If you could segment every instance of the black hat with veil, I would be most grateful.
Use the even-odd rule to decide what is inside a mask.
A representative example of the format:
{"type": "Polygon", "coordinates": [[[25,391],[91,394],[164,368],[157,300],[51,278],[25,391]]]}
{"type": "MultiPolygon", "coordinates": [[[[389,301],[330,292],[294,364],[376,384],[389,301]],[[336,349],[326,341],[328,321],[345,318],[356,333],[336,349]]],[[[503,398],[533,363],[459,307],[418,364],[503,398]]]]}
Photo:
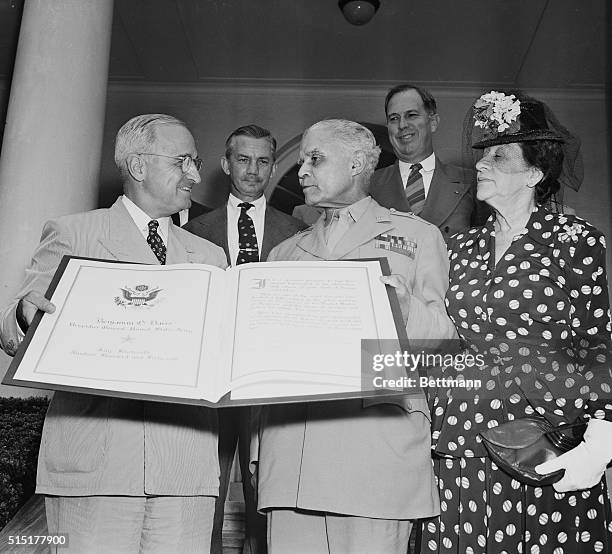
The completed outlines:
{"type": "Polygon", "coordinates": [[[563,126],[546,104],[519,91],[505,92],[492,91],[477,98],[468,111],[464,120],[463,148],[464,166],[473,167],[480,157],[479,153],[482,149],[499,144],[539,141],[551,141],[560,143],[563,153],[563,161],[560,175],[558,179],[561,194],[565,186],[578,191],[583,179],[583,164],[580,152],[580,139],[563,126]]]}

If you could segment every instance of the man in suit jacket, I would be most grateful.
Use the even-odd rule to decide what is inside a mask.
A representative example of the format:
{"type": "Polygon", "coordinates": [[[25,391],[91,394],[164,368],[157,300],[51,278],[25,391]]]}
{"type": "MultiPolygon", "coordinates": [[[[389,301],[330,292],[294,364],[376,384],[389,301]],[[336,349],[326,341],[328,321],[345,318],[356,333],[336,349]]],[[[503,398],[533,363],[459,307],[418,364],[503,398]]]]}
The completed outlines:
{"type": "MultiPolygon", "coordinates": [[[[227,139],[225,155],[221,159],[222,170],[230,177],[230,194],[227,202],[222,206],[189,222],[185,229],[222,247],[226,253],[228,264],[233,265],[249,261],[265,261],[272,248],[306,226],[302,222],[267,205],[264,192],[275,169],[276,141],[269,131],[256,125],[247,125],[234,130],[227,139]],[[240,233],[246,219],[254,230],[255,241],[248,252],[242,249],[244,245],[240,233]]],[[[266,535],[265,518],[257,513],[255,494],[250,478],[249,459],[251,424],[251,410],[247,407],[219,409],[219,422],[220,493],[217,502],[212,541],[212,552],[222,552],[222,533],[224,506],[234,453],[238,445],[246,512],[246,538],[243,551],[249,553],[260,553],[266,551],[266,535]]]]}
{"type": "Polygon", "coordinates": [[[474,171],[443,163],[434,153],[432,138],[439,124],[436,101],[427,90],[408,84],[403,84],[390,89],[385,100],[385,111],[389,138],[398,160],[395,164],[374,172],[370,187],[371,196],[382,206],[405,212],[411,211],[438,227],[446,239],[453,234],[485,219],[487,214],[485,207],[476,212],[475,181],[474,171]],[[419,171],[425,198],[424,204],[417,199],[412,204],[407,195],[406,185],[411,174],[411,168],[416,164],[420,164],[419,171]]]}
{"type": "Polygon", "coordinates": [[[182,227],[189,221],[193,219],[211,211],[210,208],[193,200],[191,202],[191,206],[187,209],[182,210],[172,215],[172,220],[175,225],[182,227]]]}
{"type": "MultiPolygon", "coordinates": [[[[430,451],[430,417],[424,395],[398,399],[355,400],[272,406],[264,408],[259,446],[259,509],[267,512],[269,545],[272,552],[378,552],[406,554],[412,519],[439,514],[439,501],[434,487],[430,451]]],[[[382,207],[368,195],[368,184],[377,162],[380,150],[371,132],[357,123],[341,120],[325,120],[312,126],[304,133],[300,149],[301,167],[298,175],[308,204],[325,208],[325,212],[313,226],[280,244],[271,253],[269,260],[326,260],[387,257],[393,275],[381,278],[396,289],[409,339],[417,346],[417,339],[442,339],[455,337],[454,326],[447,316],[443,300],[447,285],[448,263],[444,242],[437,228],[415,216],[382,207]]]]}
{"type": "MultiPolygon", "coordinates": [[[[37,472],[37,493],[45,494],[48,533],[68,533],[72,552],[204,552],[208,550],[218,483],[216,416],[214,410],[193,406],[131,400],[56,391],[48,410],[43,430],[37,472]]],[[[192,187],[200,182],[200,163],[193,137],[182,122],[164,114],[146,114],[131,119],[118,131],[114,158],[123,178],[125,192],[111,207],[63,217],[47,222],[17,298],[2,314],[0,334],[2,349],[13,355],[37,308],[50,313],[56,308],[43,297],[63,254],[151,264],[204,263],[227,267],[222,249],[171,224],[170,214],[189,207],[192,187]]]]}

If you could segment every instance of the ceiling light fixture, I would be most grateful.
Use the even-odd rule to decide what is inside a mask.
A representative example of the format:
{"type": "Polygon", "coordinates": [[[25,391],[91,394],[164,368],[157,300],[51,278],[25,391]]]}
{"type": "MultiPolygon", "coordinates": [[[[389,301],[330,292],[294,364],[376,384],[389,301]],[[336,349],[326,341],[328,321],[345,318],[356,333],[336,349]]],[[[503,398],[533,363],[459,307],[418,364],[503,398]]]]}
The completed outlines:
{"type": "Polygon", "coordinates": [[[380,6],[380,0],[339,0],[338,5],[346,20],[353,25],[363,25],[369,22],[373,17],[380,6]]]}

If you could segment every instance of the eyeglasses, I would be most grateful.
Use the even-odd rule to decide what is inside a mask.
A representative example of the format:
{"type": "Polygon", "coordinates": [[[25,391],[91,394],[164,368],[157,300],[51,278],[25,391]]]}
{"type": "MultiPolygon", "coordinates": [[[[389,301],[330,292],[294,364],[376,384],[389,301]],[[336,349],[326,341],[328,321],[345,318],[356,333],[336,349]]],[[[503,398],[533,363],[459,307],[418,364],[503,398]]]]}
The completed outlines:
{"type": "Polygon", "coordinates": [[[141,152],[136,155],[148,155],[167,158],[181,161],[181,168],[183,173],[187,173],[193,164],[198,172],[202,169],[203,161],[199,156],[194,158],[189,154],[178,156],[171,156],[154,153],[149,153],[141,152]]]}

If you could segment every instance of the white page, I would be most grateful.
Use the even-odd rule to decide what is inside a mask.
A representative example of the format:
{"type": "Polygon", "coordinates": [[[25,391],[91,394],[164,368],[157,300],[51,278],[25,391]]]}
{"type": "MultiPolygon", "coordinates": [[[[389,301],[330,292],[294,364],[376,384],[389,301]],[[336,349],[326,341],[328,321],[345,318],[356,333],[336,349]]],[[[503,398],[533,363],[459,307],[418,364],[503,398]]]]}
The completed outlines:
{"type": "Polygon", "coordinates": [[[44,315],[14,378],[83,387],[190,398],[202,398],[202,389],[218,399],[212,372],[199,370],[204,359],[218,357],[212,350],[220,345],[218,317],[203,309],[209,299],[212,274],[224,275],[224,271],[212,266],[189,264],[165,266],[126,264],[104,264],[94,261],[71,259],[52,300],[57,306],[56,313],[44,315]]]}
{"type": "Polygon", "coordinates": [[[246,264],[227,271],[201,264],[183,264],[167,266],[126,264],[71,259],[52,299],[57,307],[56,313],[44,315],[13,378],[19,380],[140,394],[216,401],[233,387],[237,390],[231,397],[243,399],[354,392],[361,389],[360,359],[362,338],[389,339],[397,336],[378,262],[281,262],[246,264]]]}
{"type": "Polygon", "coordinates": [[[361,387],[361,339],[398,339],[384,284],[380,282],[381,271],[379,262],[315,261],[311,262],[274,262],[242,265],[232,271],[235,284],[231,289],[238,292],[231,305],[236,312],[234,333],[234,355],[231,363],[232,399],[256,398],[359,391],[361,387]]]}

